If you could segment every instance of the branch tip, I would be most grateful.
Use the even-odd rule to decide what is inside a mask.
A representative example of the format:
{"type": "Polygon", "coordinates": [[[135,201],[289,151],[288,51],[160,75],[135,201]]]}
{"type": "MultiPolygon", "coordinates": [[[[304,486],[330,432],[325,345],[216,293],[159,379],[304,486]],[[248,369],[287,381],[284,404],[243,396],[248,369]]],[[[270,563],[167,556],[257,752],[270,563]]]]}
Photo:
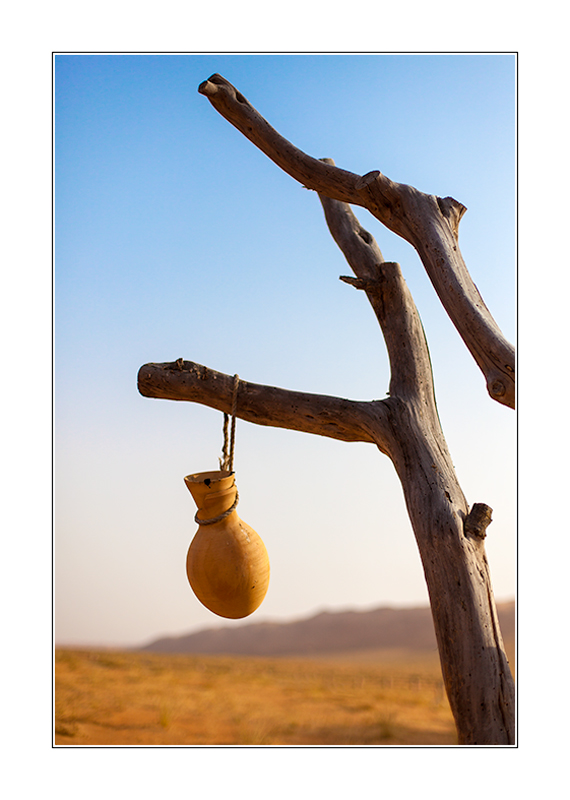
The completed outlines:
{"type": "Polygon", "coordinates": [[[208,79],[200,84],[198,88],[198,92],[208,97],[215,95],[219,91],[219,87],[208,79]]]}
{"type": "Polygon", "coordinates": [[[339,276],[340,280],[352,286],[357,289],[362,290],[368,291],[379,288],[379,281],[374,279],[362,277],[362,278],[359,277],[355,278],[348,276],[339,276]]]}

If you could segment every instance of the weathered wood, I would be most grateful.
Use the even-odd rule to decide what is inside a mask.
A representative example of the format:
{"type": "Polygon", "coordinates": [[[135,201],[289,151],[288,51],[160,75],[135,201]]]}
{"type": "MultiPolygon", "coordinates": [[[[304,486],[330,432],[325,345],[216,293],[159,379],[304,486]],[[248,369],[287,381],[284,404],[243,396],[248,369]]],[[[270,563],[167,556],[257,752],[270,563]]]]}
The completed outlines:
{"type": "Polygon", "coordinates": [[[380,402],[389,409],[391,435],[387,443],[383,432],[383,449],[392,459],[403,487],[407,507],[424,568],[446,689],[456,723],[460,744],[512,744],[514,740],[514,686],[500,631],[483,542],[485,529],[491,520],[491,510],[483,503],[475,504],[471,512],[458,482],[437,413],[428,346],[415,304],[397,265],[381,261],[373,237],[363,229],[347,204],[320,196],[330,231],[356,275],[357,287],[365,290],[384,334],[391,365],[390,397],[380,402]]]}
{"type": "Polygon", "coordinates": [[[442,198],[424,193],[410,186],[394,182],[376,170],[362,176],[340,169],[329,159],[316,159],[304,153],[275,131],[236,88],[220,75],[214,74],[199,86],[199,92],[208,98],[214,108],[288,174],[308,188],[334,199],[365,207],[388,228],[406,240],[415,248],[446,311],[485,377],[489,395],[497,402],[515,408],[515,355],[513,346],[507,341],[485,304],[466,267],[458,245],[458,224],[466,209],[462,204],[450,197],[442,198]]]}
{"type": "MultiPolygon", "coordinates": [[[[461,744],[502,745],[514,744],[514,685],[501,636],[484,545],[492,509],[480,502],[470,510],[457,479],[437,413],[429,351],[420,318],[397,262],[386,262],[372,235],[361,226],[347,203],[365,206],[386,225],[415,245],[445,306],[486,377],[491,397],[514,407],[514,356],[472,283],[457,247],[457,228],[465,208],[451,198],[437,198],[394,183],[377,172],[361,177],[336,168],[330,159],[318,160],[307,156],[281,137],[226,80],[216,75],[201,85],[199,90],[230,121],[288,173],[319,193],[329,229],[356,276],[340,279],[366,293],[383,332],[391,367],[389,398],[360,403],[341,398],[297,392],[240,381],[236,416],[251,422],[308,432],[349,442],[360,441],[373,443],[394,462],[403,490],[426,578],[445,684],[461,744]]],[[[143,396],[197,402],[230,414],[235,378],[180,358],[176,362],[144,365],[139,371],[138,386],[143,396]]]]}
{"type": "MultiPolygon", "coordinates": [[[[360,224],[347,204],[320,196],[330,230],[357,277],[347,281],[366,291],[384,334],[391,366],[390,397],[380,401],[358,402],[334,397],[296,392],[241,381],[237,416],[247,421],[313,433],[345,441],[374,442],[393,462],[403,487],[406,504],[425,573],[446,689],[461,744],[514,744],[514,685],[501,636],[482,535],[490,520],[490,509],[484,504],[476,504],[471,512],[457,479],[437,413],[429,351],[417,310],[397,263],[385,262],[374,239],[360,224]]],[[[139,371],[139,390],[144,396],[198,402],[227,413],[231,411],[234,377],[181,359],[173,363],[144,365],[139,371]]]]}
{"type": "MultiPolygon", "coordinates": [[[[368,429],[382,425],[378,420],[383,418],[383,411],[374,407],[381,406],[381,400],[371,403],[354,401],[329,396],[298,392],[247,382],[240,379],[236,416],[243,420],[262,425],[301,431],[349,442],[361,441],[375,444],[376,438],[368,429]]],[[[234,378],[194,362],[180,359],[175,362],[148,364],[141,367],[138,374],[138,390],[144,397],[196,402],[229,414],[232,410],[232,402],[234,378]]]]}

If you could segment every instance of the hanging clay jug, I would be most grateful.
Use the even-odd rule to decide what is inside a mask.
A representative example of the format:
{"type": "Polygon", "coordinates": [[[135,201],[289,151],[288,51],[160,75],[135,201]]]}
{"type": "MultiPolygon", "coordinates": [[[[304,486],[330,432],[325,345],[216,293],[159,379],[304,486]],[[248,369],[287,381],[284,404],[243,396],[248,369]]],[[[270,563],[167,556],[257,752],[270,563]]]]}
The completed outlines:
{"type": "Polygon", "coordinates": [[[246,617],[258,608],[265,596],[268,588],[270,571],[268,555],[263,542],[257,533],[238,517],[235,507],[237,503],[237,489],[233,472],[220,470],[187,475],[184,480],[196,503],[198,510],[195,519],[198,523],[202,520],[208,524],[201,524],[189,548],[187,558],[187,576],[194,593],[203,605],[218,616],[234,619],[246,617]],[[225,513],[233,507],[232,511],[224,517],[225,513]]]}

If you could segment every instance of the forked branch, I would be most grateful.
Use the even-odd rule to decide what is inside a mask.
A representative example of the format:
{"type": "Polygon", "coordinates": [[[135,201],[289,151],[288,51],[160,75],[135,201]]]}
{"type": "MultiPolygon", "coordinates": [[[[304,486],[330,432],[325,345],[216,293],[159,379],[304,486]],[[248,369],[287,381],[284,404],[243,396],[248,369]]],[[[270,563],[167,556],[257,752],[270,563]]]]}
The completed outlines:
{"type": "MultiPolygon", "coordinates": [[[[426,424],[437,419],[430,359],[424,333],[415,305],[397,263],[384,261],[376,241],[359,223],[348,204],[320,195],[330,231],[357,277],[343,280],[365,290],[384,333],[391,365],[390,395],[418,402],[424,410],[426,424]]],[[[387,401],[354,401],[337,397],[297,392],[240,380],[236,416],[252,423],[301,431],[349,442],[358,441],[375,443],[383,453],[393,456],[398,433],[386,422],[389,415],[387,401]]],[[[140,393],[146,397],[197,402],[227,413],[232,409],[233,377],[193,362],[180,359],[174,362],[145,365],[139,369],[138,386],[140,393]]]]}
{"type": "Polygon", "coordinates": [[[498,402],[513,408],[515,403],[515,349],[505,338],[486,306],[466,267],[458,247],[458,224],[466,208],[451,197],[441,198],[423,193],[411,186],[395,183],[378,171],[372,171],[362,177],[334,166],[330,162],[308,156],[277,133],[246,99],[223,77],[216,74],[200,85],[199,92],[209,99],[214,108],[287,173],[305,186],[332,199],[365,207],[388,228],[412,244],[416,250],[446,311],[485,377],[489,395],[498,402]]]}
{"type": "MultiPolygon", "coordinates": [[[[384,332],[392,366],[391,397],[381,401],[357,402],[334,397],[301,393],[240,381],[235,414],[242,419],[258,424],[282,427],[348,441],[372,442],[391,458],[399,475],[425,572],[446,688],[457,726],[460,744],[508,744],[513,742],[514,689],[497,620],[483,544],[486,527],[490,520],[490,508],[477,503],[471,513],[456,476],[436,412],[428,350],[418,315],[397,264],[385,262],[373,238],[359,224],[347,204],[321,196],[330,230],[357,276],[349,281],[366,291],[384,332]]],[[[201,403],[227,413],[233,411],[234,378],[181,359],[171,363],[143,365],[138,375],[139,390],[144,396],[201,403]]]]}
{"type": "MultiPolygon", "coordinates": [[[[220,112],[293,177],[319,192],[329,229],[357,277],[342,279],[367,293],[384,334],[391,363],[390,397],[380,401],[360,402],[287,390],[240,381],[235,416],[250,422],[302,431],[346,441],[371,442],[391,458],[399,475],[426,576],[446,688],[462,744],[512,744],[514,723],[514,688],[499,628],[484,546],[485,531],[490,519],[490,507],[477,503],[471,512],[458,482],[437,414],[428,348],[418,314],[397,263],[385,262],[373,237],[361,227],[348,204],[362,205],[416,247],[447,310],[494,390],[490,394],[508,405],[514,405],[514,354],[501,335],[470,278],[457,248],[457,228],[464,208],[450,198],[436,198],[392,182],[375,172],[361,178],[337,168],[332,161],[312,159],[279,136],[237,91],[220,76],[214,76],[199,87],[220,112]]],[[[232,412],[234,378],[181,358],[173,363],[147,364],[139,369],[138,386],[143,396],[201,403],[227,413],[232,412]]]]}
{"type": "Polygon", "coordinates": [[[391,370],[390,395],[405,399],[415,397],[435,410],[432,369],[425,334],[415,304],[397,263],[384,261],[380,250],[373,236],[362,227],[348,204],[319,195],[330,232],[357,277],[352,279],[341,276],[341,280],[365,291],[382,329],[388,352],[391,370]]]}

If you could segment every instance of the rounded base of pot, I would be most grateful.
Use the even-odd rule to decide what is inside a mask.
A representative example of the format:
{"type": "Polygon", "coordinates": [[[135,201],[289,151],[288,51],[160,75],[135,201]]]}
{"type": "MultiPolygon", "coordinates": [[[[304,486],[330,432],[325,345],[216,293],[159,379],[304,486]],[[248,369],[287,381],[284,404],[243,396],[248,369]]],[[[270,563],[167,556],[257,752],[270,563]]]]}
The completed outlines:
{"type": "Polygon", "coordinates": [[[187,558],[187,576],[195,595],[203,605],[218,616],[231,619],[239,619],[249,616],[260,606],[268,590],[270,570],[268,554],[263,542],[257,533],[234,513],[220,523],[200,527],[189,548],[187,558]]]}

